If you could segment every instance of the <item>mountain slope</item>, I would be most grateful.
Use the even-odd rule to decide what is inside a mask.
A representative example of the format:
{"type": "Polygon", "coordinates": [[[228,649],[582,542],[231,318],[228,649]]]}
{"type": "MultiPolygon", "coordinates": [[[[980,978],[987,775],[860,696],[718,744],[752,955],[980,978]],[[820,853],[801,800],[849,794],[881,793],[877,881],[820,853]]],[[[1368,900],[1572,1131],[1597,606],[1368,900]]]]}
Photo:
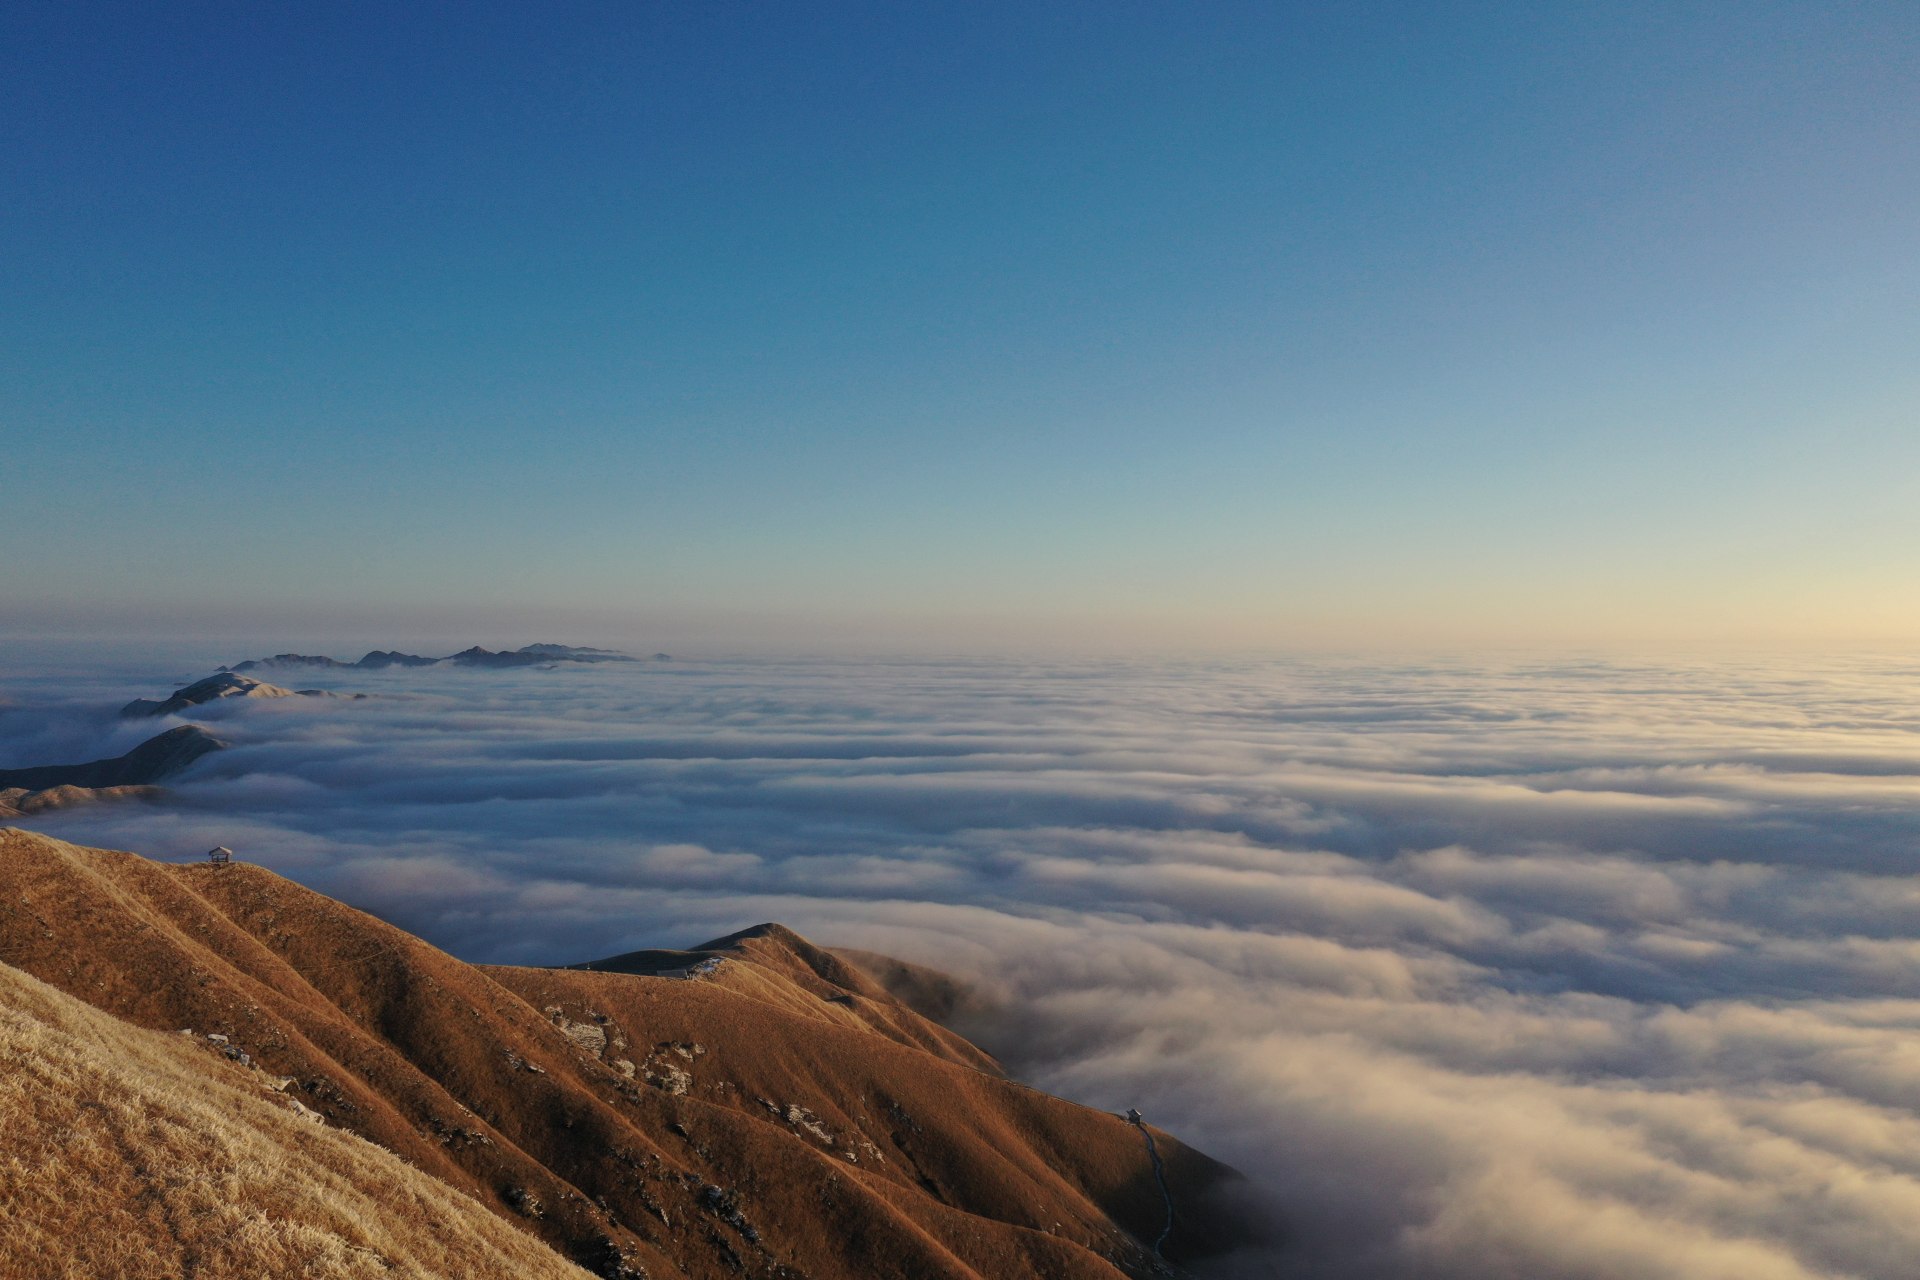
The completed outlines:
{"type": "Polygon", "coordinates": [[[26,1280],[63,1276],[147,1280],[255,1280],[263,1276],[300,1276],[315,1280],[428,1279],[445,1276],[510,1276],[538,1280],[584,1280],[588,1274],[462,1194],[359,1137],[313,1122],[265,1076],[210,1053],[205,1041],[136,1028],[5,965],[0,967],[0,1108],[6,1139],[0,1150],[0,1278],[26,1280]]]}
{"type": "Polygon", "coordinates": [[[649,950],[571,966],[576,970],[657,976],[710,968],[706,975],[723,988],[749,994],[800,1015],[844,1025],[849,1017],[891,1040],[923,1050],[951,1062],[996,1075],[1004,1074],[992,1057],[954,1033],[903,1005],[865,970],[776,924],[763,924],[685,951],[649,950]],[[727,961],[750,961],[750,967],[726,966],[727,961]]]}
{"type": "Polygon", "coordinates": [[[78,764],[42,766],[0,770],[0,818],[15,817],[105,800],[157,799],[165,793],[152,782],[178,772],[202,756],[225,747],[226,743],[196,726],[182,726],[152,737],[123,756],[78,764]]]}
{"type": "Polygon", "coordinates": [[[39,766],[0,770],[0,788],[34,791],[67,786],[92,789],[148,785],[179,771],[204,755],[224,748],[227,744],[198,726],[181,726],[150,738],[122,756],[76,764],[39,766]]]}
{"type": "MultiPolygon", "coordinates": [[[[993,1280],[1032,1276],[1103,1280],[1157,1273],[1147,1249],[1165,1222],[1141,1133],[1119,1118],[1052,1098],[1001,1078],[986,1055],[908,1009],[857,969],[778,926],[762,926],[700,948],[695,977],[468,966],[402,932],[253,866],[167,865],[0,828],[0,960],[138,1026],[194,1036],[252,1073],[290,1080],[287,1097],[383,1147],[602,1276],[954,1277],[993,1280]]],[[[1157,1133],[1180,1220],[1169,1258],[1230,1244],[1235,1225],[1209,1213],[1209,1193],[1232,1178],[1225,1168],[1157,1133]]]]}
{"type": "MultiPolygon", "coordinates": [[[[165,700],[136,699],[122,707],[121,715],[128,717],[154,717],[178,713],[209,702],[232,698],[270,699],[296,696],[295,691],[231,672],[221,672],[178,689],[165,700]]],[[[319,691],[302,691],[312,695],[319,691]]]]}

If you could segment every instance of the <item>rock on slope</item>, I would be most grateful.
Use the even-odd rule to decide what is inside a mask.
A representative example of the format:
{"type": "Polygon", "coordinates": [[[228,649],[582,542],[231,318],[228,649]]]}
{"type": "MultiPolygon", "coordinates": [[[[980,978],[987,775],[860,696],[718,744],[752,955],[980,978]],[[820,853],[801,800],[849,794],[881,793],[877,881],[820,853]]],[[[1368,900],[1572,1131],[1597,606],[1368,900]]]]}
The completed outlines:
{"type": "MultiPolygon", "coordinates": [[[[1142,1246],[1165,1222],[1140,1132],[1121,1120],[1006,1081],[978,1050],[916,1015],[857,969],[774,925],[702,947],[683,978],[605,971],[475,967],[255,866],[167,865],[0,828],[0,961],[140,1027],[225,1036],[211,1072],[289,1079],[288,1098],[393,1153],[601,1276],[767,1277],[1111,1280],[1166,1273],[1142,1246]]],[[[1181,1219],[1166,1252],[1174,1260],[1229,1241],[1230,1223],[1209,1213],[1209,1192],[1231,1181],[1230,1171],[1160,1133],[1157,1140],[1181,1219]]],[[[50,1178],[87,1186],[55,1154],[36,1166],[0,1165],[0,1202],[37,1195],[50,1178]]],[[[430,1231],[427,1216],[400,1202],[381,1223],[391,1232],[430,1231]]],[[[26,1266],[8,1232],[0,1235],[0,1277],[26,1266]]],[[[147,1164],[146,1181],[165,1187],[164,1166],[147,1164]]]]}

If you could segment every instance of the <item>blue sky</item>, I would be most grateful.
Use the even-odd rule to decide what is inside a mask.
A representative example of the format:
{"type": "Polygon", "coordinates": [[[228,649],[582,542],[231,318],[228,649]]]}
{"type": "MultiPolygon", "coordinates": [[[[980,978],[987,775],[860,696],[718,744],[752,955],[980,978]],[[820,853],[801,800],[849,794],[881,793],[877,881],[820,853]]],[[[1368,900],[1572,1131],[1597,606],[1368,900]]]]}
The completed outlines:
{"type": "Polygon", "coordinates": [[[1874,642],[1920,638],[1916,306],[1920,283],[1920,11],[1905,5],[832,5],[478,6],[13,6],[0,21],[0,154],[10,190],[0,205],[0,629],[13,634],[260,634],[302,640],[468,634],[752,646],[1315,646],[1384,643],[1874,642]]]}

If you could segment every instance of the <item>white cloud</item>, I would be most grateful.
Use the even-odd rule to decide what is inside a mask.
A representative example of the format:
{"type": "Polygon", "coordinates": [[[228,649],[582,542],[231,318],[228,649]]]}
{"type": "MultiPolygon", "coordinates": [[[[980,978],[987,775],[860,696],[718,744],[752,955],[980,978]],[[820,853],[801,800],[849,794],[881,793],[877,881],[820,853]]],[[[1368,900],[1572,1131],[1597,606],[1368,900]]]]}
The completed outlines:
{"type": "MultiPolygon", "coordinates": [[[[1132,1105],[1255,1175],[1294,1232],[1285,1272],[1298,1277],[1573,1280],[1906,1280],[1920,1244],[1920,801],[1919,674],[1893,666],[1223,663],[1167,667],[774,663],[542,673],[352,675],[372,699],[223,711],[235,749],[202,763],[167,808],[105,807],[48,815],[38,825],[64,837],[176,857],[223,843],[480,961],[565,962],[642,946],[684,944],[765,919],[965,972],[1003,1004],[974,1030],[1036,1082],[1106,1108],[1132,1105]]],[[[10,680],[0,723],[10,762],[115,753],[133,741],[104,709],[163,687],[104,675],[91,684],[10,680]]]]}

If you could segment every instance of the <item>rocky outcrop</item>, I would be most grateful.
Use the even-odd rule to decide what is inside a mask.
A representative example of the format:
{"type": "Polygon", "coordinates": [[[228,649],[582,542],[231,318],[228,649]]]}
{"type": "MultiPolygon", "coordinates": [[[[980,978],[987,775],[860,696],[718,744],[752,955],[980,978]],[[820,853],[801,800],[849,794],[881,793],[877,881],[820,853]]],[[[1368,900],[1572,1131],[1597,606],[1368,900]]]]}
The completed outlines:
{"type": "Polygon", "coordinates": [[[97,789],[145,786],[177,773],[205,755],[229,745],[198,726],[181,726],[153,737],[122,756],[83,763],[0,770],[0,790],[17,789],[34,793],[64,787],[97,789]]]}

